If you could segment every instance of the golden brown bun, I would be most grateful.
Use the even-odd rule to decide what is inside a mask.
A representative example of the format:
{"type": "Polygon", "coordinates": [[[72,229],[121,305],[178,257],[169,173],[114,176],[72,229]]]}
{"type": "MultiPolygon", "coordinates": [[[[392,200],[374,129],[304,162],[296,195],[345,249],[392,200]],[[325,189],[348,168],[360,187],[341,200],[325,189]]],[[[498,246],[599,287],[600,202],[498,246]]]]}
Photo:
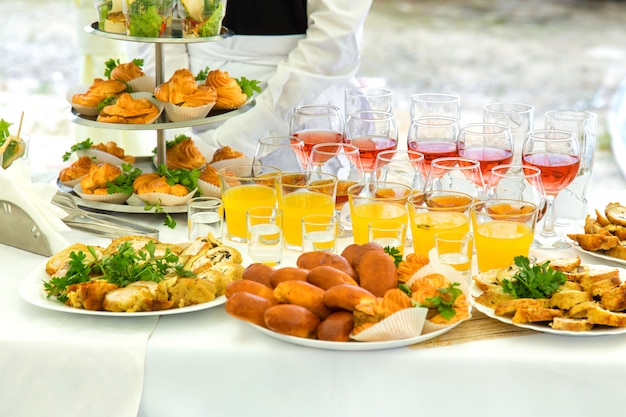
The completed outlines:
{"type": "Polygon", "coordinates": [[[98,122],[129,124],[146,124],[152,122],[158,115],[161,110],[146,98],[141,98],[135,99],[128,93],[122,93],[115,104],[106,106],[102,109],[97,118],[98,122]]]}
{"type": "Polygon", "coordinates": [[[356,273],[348,261],[343,256],[324,252],[315,251],[311,252],[305,252],[299,256],[296,262],[297,266],[301,268],[310,269],[321,265],[330,266],[343,272],[358,281],[358,278],[356,273]]]}
{"type": "Polygon", "coordinates": [[[265,264],[259,263],[251,263],[243,272],[242,279],[252,280],[261,283],[269,288],[273,288],[271,284],[271,276],[275,269],[265,264]]]}
{"type": "Polygon", "coordinates": [[[332,312],[324,303],[324,299],[325,291],[318,287],[305,281],[293,280],[280,282],[274,290],[274,295],[278,303],[299,305],[308,309],[321,319],[326,318],[332,312]]]}
{"type": "Polygon", "coordinates": [[[97,77],[85,93],[73,95],[71,101],[75,104],[88,107],[96,107],[103,100],[109,97],[115,96],[125,91],[127,87],[125,83],[115,80],[104,80],[97,77]]]}
{"type": "Polygon", "coordinates": [[[317,328],[320,324],[320,320],[316,315],[306,308],[298,305],[288,304],[278,304],[265,310],[264,316],[266,327],[279,333],[296,337],[311,338],[315,336],[317,328]]]}
{"type": "Polygon", "coordinates": [[[322,259],[326,256],[326,252],[316,251],[308,251],[310,252],[305,252],[298,256],[296,261],[296,265],[300,268],[307,269],[312,269],[316,267],[321,265],[322,259]]]}
{"type": "Polygon", "coordinates": [[[384,248],[379,244],[375,242],[371,242],[364,244],[360,245],[354,249],[350,260],[351,266],[356,270],[358,275],[357,267],[361,260],[362,256],[364,256],[367,252],[372,251],[384,252],[384,248]]]}
{"type": "Polygon", "coordinates": [[[325,291],[324,302],[328,307],[334,310],[338,309],[350,311],[354,311],[359,304],[369,301],[373,301],[376,300],[376,296],[366,289],[364,288],[348,284],[340,284],[330,288],[325,291]]]}
{"type": "Polygon", "coordinates": [[[359,279],[359,284],[364,288],[372,292],[374,295],[382,297],[389,289],[396,288],[398,284],[397,270],[393,260],[387,253],[378,251],[372,250],[362,255],[356,269],[359,279]]]}
{"type": "Polygon", "coordinates": [[[325,265],[321,265],[315,267],[310,270],[307,276],[307,281],[316,286],[325,290],[335,285],[345,284],[358,285],[358,284],[354,279],[344,272],[331,266],[325,265]]]}
{"type": "Polygon", "coordinates": [[[309,271],[305,269],[294,267],[282,267],[273,271],[270,277],[270,283],[272,288],[276,288],[278,284],[284,281],[292,280],[296,280],[305,281],[309,271]]]}
{"type": "Polygon", "coordinates": [[[225,295],[228,299],[235,293],[241,291],[251,293],[265,298],[274,303],[277,303],[274,293],[272,289],[258,282],[247,279],[242,279],[229,283],[226,287],[225,291],[225,295]]]}
{"type": "Polygon", "coordinates": [[[230,76],[228,72],[219,70],[213,70],[208,73],[206,78],[205,85],[214,87],[217,93],[217,99],[214,109],[234,109],[239,107],[245,103],[247,99],[247,95],[243,91],[235,79],[230,76]]]}
{"type": "Polygon", "coordinates": [[[155,92],[155,97],[160,101],[180,106],[193,107],[215,103],[217,99],[217,93],[215,89],[209,86],[198,86],[194,75],[187,69],[182,69],[177,70],[168,81],[156,87],[155,92]]]}
{"type": "Polygon", "coordinates": [[[210,163],[215,163],[224,160],[240,158],[244,158],[246,156],[242,153],[228,146],[223,146],[215,151],[215,152],[210,163]]]}
{"type": "Polygon", "coordinates": [[[126,155],[124,149],[118,146],[116,142],[112,141],[107,141],[109,142],[95,144],[90,147],[93,149],[100,150],[100,151],[108,153],[118,158],[123,160],[128,163],[134,164],[135,160],[135,156],[126,155]]]}
{"type": "Polygon", "coordinates": [[[77,179],[89,173],[91,166],[96,165],[94,161],[90,157],[86,156],[82,156],[68,167],[61,170],[59,174],[59,180],[62,182],[69,182],[77,179]]]}
{"type": "Polygon", "coordinates": [[[107,163],[100,166],[96,165],[92,165],[88,174],[82,178],[80,182],[82,189],[85,194],[103,194],[96,191],[103,188],[105,195],[106,193],[107,182],[113,182],[122,173],[120,168],[107,163]]]}
{"type": "Polygon", "coordinates": [[[230,298],[228,298],[225,304],[225,311],[232,316],[239,319],[264,327],[266,327],[264,314],[267,309],[275,305],[276,304],[264,297],[243,291],[239,291],[232,294],[230,298]]]}
{"type": "Polygon", "coordinates": [[[354,253],[360,246],[359,244],[354,243],[345,247],[341,253],[341,256],[345,258],[350,264],[352,264],[352,260],[354,253]]]}
{"type": "Polygon", "coordinates": [[[340,342],[348,342],[354,326],[353,313],[346,311],[335,311],[320,323],[317,329],[317,339],[322,340],[340,342]]]}
{"type": "Polygon", "coordinates": [[[191,138],[187,138],[166,148],[166,164],[169,169],[180,169],[191,170],[195,168],[200,168],[206,164],[206,160],[204,156],[196,146],[191,138]]]}
{"type": "Polygon", "coordinates": [[[131,62],[120,64],[115,67],[111,72],[110,77],[111,79],[120,81],[127,82],[145,75],[141,68],[131,61],[131,62]]]}
{"type": "Polygon", "coordinates": [[[202,171],[201,172],[199,179],[206,182],[218,187],[220,186],[220,183],[217,169],[210,165],[206,165],[202,171]]]}

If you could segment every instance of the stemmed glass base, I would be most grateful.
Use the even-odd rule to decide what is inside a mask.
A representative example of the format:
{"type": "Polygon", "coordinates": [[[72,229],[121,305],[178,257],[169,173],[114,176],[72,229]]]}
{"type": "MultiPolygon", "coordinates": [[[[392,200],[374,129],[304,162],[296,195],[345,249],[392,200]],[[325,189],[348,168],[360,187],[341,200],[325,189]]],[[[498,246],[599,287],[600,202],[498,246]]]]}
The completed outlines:
{"type": "Polygon", "coordinates": [[[553,211],[555,195],[547,195],[547,207],[541,233],[536,235],[531,245],[531,248],[543,250],[554,250],[567,249],[571,247],[571,244],[569,243],[554,231],[554,209],[553,211]]]}

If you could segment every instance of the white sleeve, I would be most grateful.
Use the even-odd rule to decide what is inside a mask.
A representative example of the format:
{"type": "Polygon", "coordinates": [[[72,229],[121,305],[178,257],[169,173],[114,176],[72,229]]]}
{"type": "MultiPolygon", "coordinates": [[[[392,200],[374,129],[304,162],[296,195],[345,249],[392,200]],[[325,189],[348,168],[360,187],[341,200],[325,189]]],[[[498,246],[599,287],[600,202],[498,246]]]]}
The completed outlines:
{"type": "Polygon", "coordinates": [[[311,103],[331,103],[343,108],[343,90],[354,77],[359,67],[362,31],[372,0],[308,0],[308,27],[306,35],[290,53],[285,61],[279,63],[276,72],[268,81],[267,87],[256,99],[256,105],[246,113],[228,120],[216,130],[208,130],[202,137],[214,146],[228,145],[250,156],[254,154],[258,138],[272,134],[288,134],[288,124],[292,108],[297,105],[311,103]]]}

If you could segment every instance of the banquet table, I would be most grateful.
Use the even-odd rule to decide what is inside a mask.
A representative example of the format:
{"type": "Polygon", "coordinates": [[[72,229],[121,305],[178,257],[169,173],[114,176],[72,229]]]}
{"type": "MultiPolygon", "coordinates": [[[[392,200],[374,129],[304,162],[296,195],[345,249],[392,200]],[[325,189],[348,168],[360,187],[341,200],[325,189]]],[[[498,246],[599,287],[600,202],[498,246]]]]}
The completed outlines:
{"type": "MultiPolygon", "coordinates": [[[[623,414],[620,398],[626,388],[626,335],[575,337],[536,332],[529,334],[423,348],[418,345],[371,351],[318,349],[289,343],[272,338],[252,326],[229,316],[222,306],[183,314],[141,317],[102,317],[53,311],[26,303],[17,292],[23,280],[47,258],[5,245],[0,246],[0,417],[72,417],[77,416],[146,417],[201,416],[341,417],[418,416],[590,416],[623,414]]],[[[590,190],[590,208],[603,208],[608,201],[626,202],[626,190],[590,190]]],[[[169,243],[187,240],[185,214],[177,214],[177,229],[161,228],[161,240],[169,243]]],[[[108,241],[79,231],[63,232],[69,241],[106,245],[108,241]]],[[[621,266],[569,249],[548,254],[553,257],[580,254],[585,263],[621,266]]],[[[127,214],[123,216],[154,226],[159,225],[163,218],[148,214],[127,214]]],[[[298,254],[289,252],[283,265],[293,261],[298,254]]]]}

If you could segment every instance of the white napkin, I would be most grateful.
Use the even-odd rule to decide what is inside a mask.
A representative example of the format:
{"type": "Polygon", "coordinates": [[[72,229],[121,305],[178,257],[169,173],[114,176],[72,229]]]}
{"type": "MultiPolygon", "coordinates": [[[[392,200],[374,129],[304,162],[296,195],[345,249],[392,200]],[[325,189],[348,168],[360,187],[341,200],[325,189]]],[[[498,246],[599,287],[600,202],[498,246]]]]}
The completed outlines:
{"type": "Polygon", "coordinates": [[[68,246],[69,242],[59,232],[71,230],[60,220],[68,215],[65,211],[50,202],[57,191],[54,185],[46,183],[33,183],[31,179],[31,172],[30,161],[26,159],[16,159],[7,170],[0,168],[0,199],[9,201],[26,211],[32,218],[46,237],[53,252],[57,252],[68,246]]]}

